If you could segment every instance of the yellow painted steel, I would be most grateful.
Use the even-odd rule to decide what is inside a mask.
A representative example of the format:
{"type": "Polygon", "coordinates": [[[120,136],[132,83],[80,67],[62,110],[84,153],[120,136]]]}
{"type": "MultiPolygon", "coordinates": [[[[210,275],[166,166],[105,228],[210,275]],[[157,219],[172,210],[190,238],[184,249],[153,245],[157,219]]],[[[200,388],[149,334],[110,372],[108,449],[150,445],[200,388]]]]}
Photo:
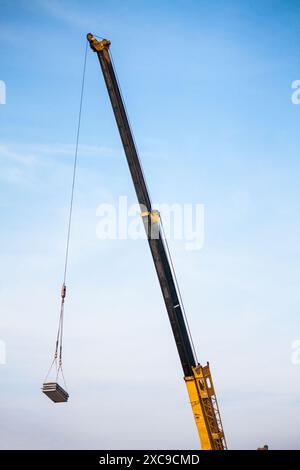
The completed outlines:
{"type": "Polygon", "coordinates": [[[219,410],[214,388],[209,366],[208,362],[206,366],[199,365],[193,368],[193,376],[185,377],[186,384],[194,417],[198,432],[201,444],[202,450],[225,450],[227,447],[222,424],[219,410]]]}
{"type": "Polygon", "coordinates": [[[159,223],[160,219],[160,214],[158,210],[154,210],[150,212],[148,211],[141,212],[141,217],[148,217],[150,216],[152,222],[155,223],[159,223]]]}
{"type": "Polygon", "coordinates": [[[105,39],[99,41],[90,33],[86,35],[91,47],[95,52],[99,52],[105,49],[108,50],[111,43],[111,42],[105,39]]]}
{"type": "Polygon", "coordinates": [[[210,440],[205,422],[203,413],[198,392],[195,378],[193,376],[189,377],[185,377],[185,380],[187,388],[194,417],[198,432],[201,444],[201,448],[204,450],[211,450],[211,445],[210,440]]]}

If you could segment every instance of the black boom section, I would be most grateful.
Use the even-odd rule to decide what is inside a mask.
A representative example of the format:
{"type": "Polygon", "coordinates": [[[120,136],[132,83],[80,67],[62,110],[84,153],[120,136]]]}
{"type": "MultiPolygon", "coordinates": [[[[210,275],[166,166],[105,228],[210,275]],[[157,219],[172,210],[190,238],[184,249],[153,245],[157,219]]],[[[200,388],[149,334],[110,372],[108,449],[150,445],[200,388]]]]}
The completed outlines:
{"type": "Polygon", "coordinates": [[[195,358],[188,333],[181,306],[165,244],[159,225],[157,226],[156,230],[152,230],[154,224],[151,221],[152,206],[132,134],[124,105],[114,70],[109,52],[109,40],[97,41],[90,33],[87,37],[93,50],[97,53],[105,81],[127,160],[141,211],[144,215],[143,219],[153,259],[169,318],[185,377],[193,375],[192,369],[196,364],[195,358]]]}

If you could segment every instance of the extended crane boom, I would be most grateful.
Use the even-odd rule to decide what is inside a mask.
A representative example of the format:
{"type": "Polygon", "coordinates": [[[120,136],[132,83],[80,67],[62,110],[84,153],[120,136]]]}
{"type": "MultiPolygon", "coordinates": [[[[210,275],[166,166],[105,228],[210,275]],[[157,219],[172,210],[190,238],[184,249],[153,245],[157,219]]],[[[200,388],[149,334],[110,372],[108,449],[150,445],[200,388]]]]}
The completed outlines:
{"type": "Polygon", "coordinates": [[[202,449],[209,450],[226,449],[226,443],[217,402],[208,362],[205,367],[197,364],[191,340],[184,316],[183,308],[179,292],[175,281],[172,267],[161,228],[159,213],[153,209],[131,130],[109,51],[110,41],[105,39],[98,41],[92,34],[88,34],[87,38],[93,51],[97,53],[115,117],[137,196],[146,233],[170,322],[183,370],[185,380],[201,443],[202,449]]]}

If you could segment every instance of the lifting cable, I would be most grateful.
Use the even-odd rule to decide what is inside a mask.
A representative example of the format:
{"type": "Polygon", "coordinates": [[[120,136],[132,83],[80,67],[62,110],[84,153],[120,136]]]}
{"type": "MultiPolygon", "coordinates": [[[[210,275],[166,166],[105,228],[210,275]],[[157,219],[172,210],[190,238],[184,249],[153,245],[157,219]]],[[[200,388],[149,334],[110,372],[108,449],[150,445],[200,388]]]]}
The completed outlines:
{"type": "Polygon", "coordinates": [[[113,68],[116,79],[124,108],[130,130],[135,148],[138,160],[143,178],[148,195],[149,200],[152,205],[149,188],[148,186],[143,167],[139,154],[137,146],[134,135],[129,117],[129,115],[127,111],[126,105],[122,92],[121,86],[119,80],[117,71],[114,62],[113,56],[111,50],[110,51],[110,55],[112,67],[113,68]]]}
{"type": "Polygon", "coordinates": [[[188,319],[185,308],[182,298],[175,270],[171,256],[166,236],[163,224],[161,219],[160,218],[160,223],[162,231],[163,239],[165,247],[166,247],[167,255],[173,275],[178,296],[180,305],[183,313],[184,319],[185,324],[187,328],[188,336],[189,337],[193,353],[195,358],[196,364],[198,364],[198,360],[196,351],[188,320],[188,319]]]}
{"type": "Polygon", "coordinates": [[[81,88],[79,104],[79,108],[75,147],[72,181],[71,188],[70,202],[68,218],[67,231],[64,265],[63,280],[61,291],[61,301],[59,321],[55,349],[54,357],[44,382],[47,382],[47,379],[54,365],[56,368],[56,382],[57,382],[60,371],[65,385],[66,384],[62,367],[63,337],[64,310],[64,306],[66,294],[66,283],[69,253],[69,249],[71,229],[73,209],[74,194],[75,186],[79,140],[81,124],[82,107],[84,91],[86,69],[88,41],[86,41],[83,66],[81,88]]]}
{"type": "MultiPolygon", "coordinates": [[[[187,316],[183,302],[176,275],[168,244],[162,222],[162,220],[160,220],[163,235],[163,239],[166,249],[171,269],[175,282],[177,293],[184,317],[184,321],[187,328],[188,335],[190,340],[192,349],[195,359],[196,363],[198,363],[198,360],[190,328],[187,316]]],[[[148,194],[150,202],[151,204],[151,200],[149,191],[143,168],[142,163],[139,157],[137,147],[134,136],[128,113],[126,107],[125,101],[123,98],[122,92],[113,58],[111,51],[110,54],[112,65],[116,78],[120,92],[125,111],[132,136],[138,157],[139,162],[141,170],[145,184],[148,194]]],[[[102,39],[104,39],[99,36],[94,36],[102,39]]]]}

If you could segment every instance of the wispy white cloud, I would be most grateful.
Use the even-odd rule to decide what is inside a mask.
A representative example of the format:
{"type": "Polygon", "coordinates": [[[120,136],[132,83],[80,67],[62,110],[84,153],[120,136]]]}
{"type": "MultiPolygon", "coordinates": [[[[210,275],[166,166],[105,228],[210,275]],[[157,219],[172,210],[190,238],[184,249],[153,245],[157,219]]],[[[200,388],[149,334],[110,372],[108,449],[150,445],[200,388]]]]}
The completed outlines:
{"type": "MultiPolygon", "coordinates": [[[[19,183],[22,179],[26,180],[30,177],[34,176],[35,171],[45,168],[57,168],[68,167],[73,161],[75,149],[74,144],[61,143],[45,144],[40,145],[34,144],[20,144],[8,143],[0,145],[0,159],[1,163],[0,178],[5,181],[12,183],[19,183]]],[[[88,158],[107,157],[112,158],[117,153],[112,149],[107,147],[97,146],[92,146],[84,144],[79,146],[78,155],[80,160],[81,157],[88,158]]]]}
{"type": "MultiPolygon", "coordinates": [[[[60,156],[74,156],[75,148],[74,144],[59,143],[36,145],[38,144],[19,144],[9,143],[0,145],[0,157],[2,157],[25,164],[37,164],[41,162],[40,156],[51,156],[55,157],[60,156]]],[[[90,157],[99,156],[112,156],[114,153],[113,149],[107,147],[82,144],[79,147],[79,153],[83,154],[90,157]]]]}
{"type": "Polygon", "coordinates": [[[23,152],[17,151],[10,146],[6,145],[0,145],[0,158],[7,159],[5,160],[11,161],[24,165],[33,165],[37,164],[38,161],[36,155],[30,152],[23,152]]]}
{"type": "Polygon", "coordinates": [[[84,28],[88,30],[91,25],[95,22],[94,16],[88,15],[84,13],[78,9],[74,9],[74,1],[71,6],[71,4],[64,1],[48,0],[36,0],[36,4],[47,14],[72,26],[80,29],[84,28]]]}

